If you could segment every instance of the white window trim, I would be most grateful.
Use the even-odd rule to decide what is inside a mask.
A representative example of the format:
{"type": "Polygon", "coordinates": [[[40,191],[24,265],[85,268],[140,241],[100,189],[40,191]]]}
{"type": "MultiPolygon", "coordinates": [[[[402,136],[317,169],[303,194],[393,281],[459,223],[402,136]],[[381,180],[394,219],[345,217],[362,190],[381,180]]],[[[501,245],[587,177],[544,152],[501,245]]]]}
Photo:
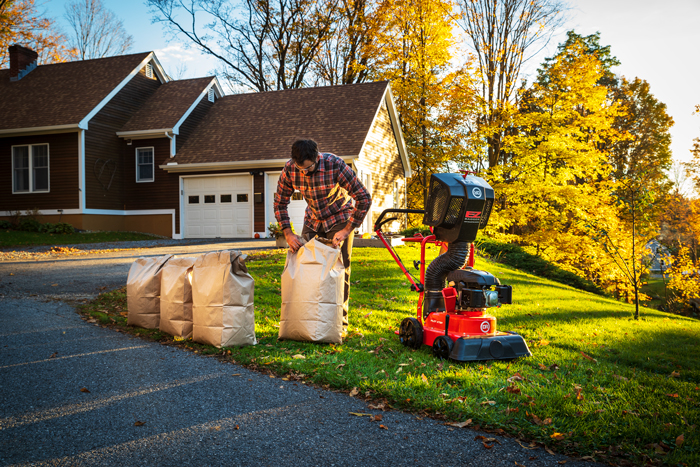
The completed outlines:
{"type": "Polygon", "coordinates": [[[50,152],[49,143],[40,143],[38,144],[24,144],[12,145],[10,153],[11,159],[11,172],[12,194],[25,194],[50,193],[50,152]],[[47,146],[47,153],[48,163],[47,167],[48,171],[48,190],[34,191],[33,174],[33,146],[47,146]],[[29,183],[29,191],[15,191],[14,156],[14,147],[29,147],[29,183]]]}
{"type": "Polygon", "coordinates": [[[135,178],[136,183],[153,183],[155,180],[155,147],[139,147],[135,149],[135,178]],[[139,154],[139,150],[145,150],[149,148],[152,152],[153,162],[152,160],[153,172],[153,178],[146,180],[139,180],[139,159],[138,161],[139,154]]]}

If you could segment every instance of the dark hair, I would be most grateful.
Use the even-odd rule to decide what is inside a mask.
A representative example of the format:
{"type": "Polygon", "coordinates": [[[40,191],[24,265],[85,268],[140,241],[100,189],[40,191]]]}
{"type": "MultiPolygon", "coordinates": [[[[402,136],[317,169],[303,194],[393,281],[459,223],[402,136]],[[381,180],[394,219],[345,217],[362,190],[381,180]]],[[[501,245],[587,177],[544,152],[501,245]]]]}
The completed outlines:
{"type": "Polygon", "coordinates": [[[307,160],[312,162],[316,161],[318,154],[318,147],[316,141],[309,139],[298,139],[292,145],[291,156],[295,163],[300,165],[307,160]]]}

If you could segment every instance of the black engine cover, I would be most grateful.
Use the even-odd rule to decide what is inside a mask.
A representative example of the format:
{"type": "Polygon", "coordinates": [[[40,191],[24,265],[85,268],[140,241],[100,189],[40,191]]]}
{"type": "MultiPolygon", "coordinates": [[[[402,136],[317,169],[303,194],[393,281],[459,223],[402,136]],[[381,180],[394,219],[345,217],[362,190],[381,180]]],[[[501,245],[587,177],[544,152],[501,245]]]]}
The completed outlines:
{"type": "Polygon", "coordinates": [[[485,287],[489,288],[495,285],[501,285],[500,280],[488,272],[472,269],[460,269],[449,272],[446,278],[449,283],[453,281],[458,292],[463,288],[475,288],[480,289],[485,287]]]}

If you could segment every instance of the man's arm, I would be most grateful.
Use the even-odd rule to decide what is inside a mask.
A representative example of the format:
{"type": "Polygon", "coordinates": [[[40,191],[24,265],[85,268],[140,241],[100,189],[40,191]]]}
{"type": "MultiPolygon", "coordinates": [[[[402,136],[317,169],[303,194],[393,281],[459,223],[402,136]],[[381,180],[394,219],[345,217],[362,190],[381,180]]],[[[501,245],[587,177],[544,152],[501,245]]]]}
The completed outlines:
{"type": "Polygon", "coordinates": [[[368,212],[371,205],[371,196],[366,188],[348,165],[341,160],[341,166],[338,177],[338,184],[348,192],[355,202],[355,208],[345,228],[335,235],[333,241],[334,245],[337,246],[349,236],[350,232],[361,225],[368,212]]]}
{"type": "Polygon", "coordinates": [[[292,252],[296,252],[303,244],[301,238],[293,233],[292,230],[287,208],[294,190],[288,170],[287,165],[282,171],[279,178],[277,190],[274,195],[274,205],[273,203],[275,217],[280,225],[282,229],[289,247],[292,252]]]}

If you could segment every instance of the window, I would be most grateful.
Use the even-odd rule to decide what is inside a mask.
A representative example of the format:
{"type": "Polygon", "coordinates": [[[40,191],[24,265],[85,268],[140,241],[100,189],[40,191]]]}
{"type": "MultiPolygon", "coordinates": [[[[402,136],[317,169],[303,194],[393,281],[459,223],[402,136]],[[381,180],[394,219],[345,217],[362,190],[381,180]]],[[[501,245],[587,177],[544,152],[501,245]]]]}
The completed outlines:
{"type": "Polygon", "coordinates": [[[154,147],[148,148],[136,148],[136,182],[154,182],[154,147]]]}
{"type": "Polygon", "coordinates": [[[212,87],[208,92],[208,100],[211,102],[215,102],[215,91],[212,87]]]}
{"type": "Polygon", "coordinates": [[[248,194],[237,194],[237,202],[248,202],[248,194]]]}
{"type": "Polygon", "coordinates": [[[230,194],[224,194],[220,195],[220,202],[223,203],[231,203],[232,201],[232,195],[230,194]]]}
{"type": "Polygon", "coordinates": [[[394,185],[393,188],[394,208],[399,208],[399,182],[394,181],[394,185]]]}
{"type": "Polygon", "coordinates": [[[49,192],[49,148],[48,144],[39,144],[35,145],[13,146],[12,149],[13,193],[49,192]]]}
{"type": "Polygon", "coordinates": [[[189,196],[188,199],[188,203],[191,204],[199,204],[199,196],[197,195],[195,196],[189,196]]]}
{"type": "Polygon", "coordinates": [[[216,201],[216,196],[214,195],[204,195],[204,203],[207,204],[215,203],[216,201]]]}

